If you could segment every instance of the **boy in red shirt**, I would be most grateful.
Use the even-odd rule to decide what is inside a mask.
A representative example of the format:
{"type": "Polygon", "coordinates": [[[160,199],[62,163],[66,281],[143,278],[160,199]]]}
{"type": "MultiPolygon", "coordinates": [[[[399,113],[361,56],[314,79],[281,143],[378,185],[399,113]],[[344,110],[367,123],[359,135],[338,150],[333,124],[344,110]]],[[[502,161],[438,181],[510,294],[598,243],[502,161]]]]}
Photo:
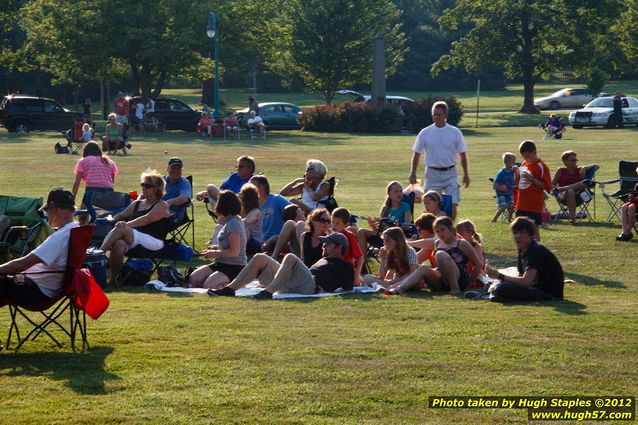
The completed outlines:
{"type": "Polygon", "coordinates": [[[118,97],[114,101],[114,111],[116,115],[116,123],[124,125],[128,125],[129,101],[125,97],[122,91],[118,91],[118,97]]]}
{"type": "Polygon", "coordinates": [[[346,228],[350,225],[351,219],[351,213],[345,208],[340,207],[335,209],[332,213],[331,218],[331,226],[333,231],[342,233],[348,238],[348,248],[342,258],[352,264],[355,269],[355,278],[354,282],[355,286],[361,286],[361,271],[365,259],[358,244],[356,236],[346,228]]]}
{"type": "Polygon", "coordinates": [[[530,139],[520,143],[519,150],[524,160],[521,166],[516,169],[516,177],[519,193],[516,205],[516,216],[526,216],[535,222],[535,231],[534,240],[541,241],[539,227],[542,222],[542,215],[545,198],[544,191],[551,191],[551,179],[549,170],[546,164],[538,157],[535,144],[530,139]]]}

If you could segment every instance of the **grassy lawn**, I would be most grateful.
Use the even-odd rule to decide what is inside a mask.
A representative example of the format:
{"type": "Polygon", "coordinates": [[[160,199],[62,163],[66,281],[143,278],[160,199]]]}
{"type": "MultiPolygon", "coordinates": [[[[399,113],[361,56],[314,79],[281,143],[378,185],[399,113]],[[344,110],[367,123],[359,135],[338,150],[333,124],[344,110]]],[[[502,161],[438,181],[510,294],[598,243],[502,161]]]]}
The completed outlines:
{"type": "MultiPolygon", "coordinates": [[[[19,354],[0,352],[0,423],[146,423],[466,423],[470,424],[527,423],[525,410],[434,410],[426,408],[429,395],[634,395],[638,393],[636,324],[638,317],[636,273],[638,242],[617,243],[618,225],[605,222],[608,206],[598,190],[597,221],[572,227],[566,223],[544,225],[542,239],[556,253],[573,283],[565,286],[566,301],[535,305],[502,305],[422,293],[401,297],[377,295],[346,296],[327,299],[261,302],[245,299],[211,299],[205,295],[177,296],[126,288],[109,292],[111,306],[101,319],[89,323],[90,352],[76,355],[43,340],[26,346],[19,354]]],[[[114,158],[121,171],[115,186],[121,192],[139,188],[139,173],[148,167],[163,170],[169,156],[183,157],[186,173],[194,176],[195,190],[202,190],[208,182],[221,182],[232,169],[236,156],[251,153],[275,190],[302,174],[306,158],[322,158],[340,181],[336,193],[339,204],[358,214],[375,214],[383,201],[388,180],[407,180],[413,136],[328,134],[272,131],[266,141],[201,141],[194,136],[177,132],[134,136],[131,154],[114,158]]],[[[466,128],[472,186],[463,190],[459,218],[471,218],[482,233],[490,262],[501,267],[515,264],[515,251],[506,225],[488,223],[495,208],[489,179],[501,166],[500,153],[515,149],[527,137],[538,141],[540,155],[552,169],[558,167],[562,150],[576,149],[582,164],[600,163],[599,181],[616,177],[618,159],[638,159],[637,130],[570,130],[563,141],[540,141],[541,132],[534,128],[466,128]]],[[[44,196],[55,185],[71,186],[76,155],[53,155],[53,144],[61,138],[53,133],[18,135],[0,133],[1,180],[4,194],[44,196]]],[[[199,203],[196,207],[197,242],[200,247],[212,231],[212,223],[199,203]]],[[[6,329],[9,310],[0,309],[0,327],[6,329]]],[[[557,211],[553,199],[548,208],[557,211]]]]}

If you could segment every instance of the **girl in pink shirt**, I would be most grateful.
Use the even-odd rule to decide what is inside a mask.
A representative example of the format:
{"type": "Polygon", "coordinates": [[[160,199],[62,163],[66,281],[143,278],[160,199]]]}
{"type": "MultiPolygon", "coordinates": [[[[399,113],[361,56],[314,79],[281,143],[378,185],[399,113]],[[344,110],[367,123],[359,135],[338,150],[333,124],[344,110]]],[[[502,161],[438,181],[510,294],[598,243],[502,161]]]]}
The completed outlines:
{"type": "Polygon", "coordinates": [[[73,194],[77,196],[81,180],[85,180],[85,193],[82,202],[81,208],[86,208],[86,202],[89,193],[96,192],[113,191],[115,177],[118,173],[118,168],[112,160],[102,155],[101,149],[94,140],[85,144],[83,151],[83,158],[79,160],[74,169],[75,179],[72,190],[73,194]]]}

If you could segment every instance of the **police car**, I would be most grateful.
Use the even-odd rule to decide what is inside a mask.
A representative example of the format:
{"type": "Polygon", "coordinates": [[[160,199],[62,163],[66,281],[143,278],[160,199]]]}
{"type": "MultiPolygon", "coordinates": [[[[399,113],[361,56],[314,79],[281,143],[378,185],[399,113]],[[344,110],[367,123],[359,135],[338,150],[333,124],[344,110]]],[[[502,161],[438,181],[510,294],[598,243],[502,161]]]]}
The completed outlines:
{"type": "MultiPolygon", "coordinates": [[[[575,130],[588,126],[604,126],[611,129],[617,125],[617,119],[613,112],[614,97],[608,96],[595,99],[581,109],[574,111],[569,114],[569,122],[575,130]]],[[[624,124],[638,124],[638,100],[633,97],[622,97],[622,112],[624,124]]]]}

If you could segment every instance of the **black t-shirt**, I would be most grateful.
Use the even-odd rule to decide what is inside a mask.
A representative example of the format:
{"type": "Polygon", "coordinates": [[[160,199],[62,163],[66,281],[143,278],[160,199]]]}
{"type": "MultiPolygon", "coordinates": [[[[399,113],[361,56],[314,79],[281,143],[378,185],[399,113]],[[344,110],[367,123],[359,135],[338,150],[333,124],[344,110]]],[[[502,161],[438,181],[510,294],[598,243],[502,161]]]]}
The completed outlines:
{"type": "Polygon", "coordinates": [[[522,274],[528,269],[534,269],[538,272],[536,280],[532,286],[545,292],[558,299],[563,299],[564,277],[562,266],[554,254],[543,245],[533,240],[532,242],[524,253],[519,252],[518,261],[518,271],[522,274]]]}
{"type": "Polygon", "coordinates": [[[337,289],[342,288],[347,291],[353,290],[354,276],[354,269],[352,264],[341,258],[322,258],[310,267],[310,271],[315,278],[315,284],[319,287],[328,292],[333,292],[337,289]]]}

